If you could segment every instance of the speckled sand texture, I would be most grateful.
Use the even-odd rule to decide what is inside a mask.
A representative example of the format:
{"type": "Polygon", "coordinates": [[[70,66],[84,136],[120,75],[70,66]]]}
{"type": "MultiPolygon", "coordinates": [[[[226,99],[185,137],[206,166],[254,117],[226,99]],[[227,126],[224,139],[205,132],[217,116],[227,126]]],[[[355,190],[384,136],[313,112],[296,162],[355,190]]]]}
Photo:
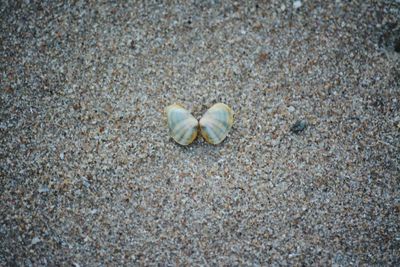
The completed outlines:
{"type": "Polygon", "coordinates": [[[355,265],[398,266],[400,262],[400,0],[264,1],[256,2],[198,1],[186,5],[144,1],[129,4],[124,1],[11,1],[1,1],[0,160],[0,266],[132,266],[136,265],[187,266],[327,265],[342,266],[355,265]],[[224,102],[235,110],[235,123],[227,139],[218,146],[209,145],[200,138],[188,147],[177,145],[169,136],[163,111],[166,106],[176,102],[182,104],[198,119],[213,103],[224,102]]]}

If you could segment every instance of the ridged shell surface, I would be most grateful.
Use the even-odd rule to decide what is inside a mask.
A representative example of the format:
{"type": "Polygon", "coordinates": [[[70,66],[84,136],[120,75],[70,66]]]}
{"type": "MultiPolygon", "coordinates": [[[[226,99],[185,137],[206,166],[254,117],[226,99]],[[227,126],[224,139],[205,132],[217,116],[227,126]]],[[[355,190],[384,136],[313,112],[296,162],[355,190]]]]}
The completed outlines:
{"type": "Polygon", "coordinates": [[[206,141],[212,144],[219,144],[225,139],[229,132],[233,124],[233,112],[230,107],[222,103],[217,103],[210,108],[203,116],[200,120],[200,123],[199,123],[202,135],[206,141]]]}
{"type": "Polygon", "coordinates": [[[198,120],[191,115],[190,112],[185,109],[181,106],[177,104],[169,105],[165,110],[167,117],[168,125],[170,134],[173,139],[178,143],[182,145],[187,145],[193,142],[193,140],[197,137],[198,129],[198,120]]]}

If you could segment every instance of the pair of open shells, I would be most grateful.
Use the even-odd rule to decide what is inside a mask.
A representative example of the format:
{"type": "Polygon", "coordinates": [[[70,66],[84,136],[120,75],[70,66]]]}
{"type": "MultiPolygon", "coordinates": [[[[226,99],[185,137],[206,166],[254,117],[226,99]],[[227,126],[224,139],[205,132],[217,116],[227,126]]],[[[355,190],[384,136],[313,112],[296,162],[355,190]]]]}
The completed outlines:
{"type": "Polygon", "coordinates": [[[188,111],[181,106],[177,104],[170,105],[165,109],[167,117],[168,125],[171,137],[178,143],[182,145],[188,145],[194,141],[198,134],[198,130],[200,127],[201,134],[208,143],[215,144],[221,143],[227,136],[233,124],[233,112],[230,107],[222,103],[217,103],[207,110],[207,111],[199,121],[188,111]]]}

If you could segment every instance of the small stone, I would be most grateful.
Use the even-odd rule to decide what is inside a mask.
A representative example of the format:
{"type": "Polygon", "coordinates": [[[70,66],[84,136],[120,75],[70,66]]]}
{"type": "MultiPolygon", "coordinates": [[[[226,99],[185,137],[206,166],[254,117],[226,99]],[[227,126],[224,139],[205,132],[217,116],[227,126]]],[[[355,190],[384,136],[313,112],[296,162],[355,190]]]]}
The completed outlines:
{"type": "Polygon", "coordinates": [[[263,52],[259,54],[257,62],[260,63],[265,63],[268,59],[268,54],[264,52],[263,52]]]}
{"type": "Polygon", "coordinates": [[[5,88],[4,91],[9,94],[12,94],[14,91],[12,87],[9,86],[5,88]]]}
{"type": "Polygon", "coordinates": [[[39,237],[34,237],[31,242],[32,245],[34,245],[42,241],[41,240],[39,237]]]}
{"type": "Polygon", "coordinates": [[[40,186],[38,190],[39,193],[45,193],[49,192],[49,188],[46,186],[40,186]]]}
{"type": "Polygon", "coordinates": [[[290,128],[292,129],[290,129],[293,133],[298,134],[304,130],[307,126],[307,122],[304,120],[299,120],[290,128]]]}
{"type": "Polygon", "coordinates": [[[92,215],[97,213],[98,211],[98,209],[93,209],[88,212],[92,215]]]}
{"type": "Polygon", "coordinates": [[[135,49],[136,47],[135,42],[133,39],[130,43],[130,47],[131,49],[135,49]]]}
{"type": "Polygon", "coordinates": [[[291,107],[288,107],[288,111],[291,113],[292,113],[296,110],[295,109],[293,106],[289,106],[291,107]]]}
{"type": "Polygon", "coordinates": [[[85,178],[82,182],[85,187],[88,188],[90,187],[90,182],[88,182],[85,178]]]}
{"type": "Polygon", "coordinates": [[[395,52],[400,53],[400,39],[396,41],[395,48],[394,47],[395,52]]]}
{"type": "Polygon", "coordinates": [[[293,4],[293,8],[296,9],[300,8],[302,5],[301,1],[297,0],[299,1],[294,1],[293,4]]]}

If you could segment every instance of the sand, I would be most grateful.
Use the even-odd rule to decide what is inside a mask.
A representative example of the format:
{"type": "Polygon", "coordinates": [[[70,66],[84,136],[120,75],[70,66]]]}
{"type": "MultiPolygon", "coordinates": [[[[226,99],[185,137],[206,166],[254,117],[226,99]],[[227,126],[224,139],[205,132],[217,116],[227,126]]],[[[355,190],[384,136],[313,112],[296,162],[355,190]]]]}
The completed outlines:
{"type": "Polygon", "coordinates": [[[394,266],[400,264],[400,0],[374,1],[262,1],[258,2],[198,1],[185,4],[163,4],[158,1],[134,3],[104,1],[1,1],[0,174],[0,266],[208,266],[325,265],[342,266],[357,265],[394,266]],[[169,135],[163,109],[173,103],[181,103],[198,119],[216,102],[227,103],[235,111],[235,123],[226,140],[216,147],[199,138],[187,148],[176,144],[169,135]]]}

